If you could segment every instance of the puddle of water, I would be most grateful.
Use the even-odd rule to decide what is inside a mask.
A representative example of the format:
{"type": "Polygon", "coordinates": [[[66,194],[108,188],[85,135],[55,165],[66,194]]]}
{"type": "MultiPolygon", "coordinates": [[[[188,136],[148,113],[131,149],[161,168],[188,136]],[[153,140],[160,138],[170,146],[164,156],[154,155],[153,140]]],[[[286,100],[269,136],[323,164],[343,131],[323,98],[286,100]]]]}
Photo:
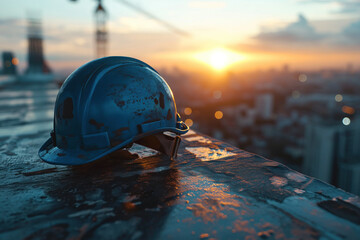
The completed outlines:
{"type": "Polygon", "coordinates": [[[224,149],[211,149],[207,147],[186,147],[185,149],[190,152],[194,154],[198,158],[202,161],[209,161],[216,160],[227,157],[237,155],[224,149]]]}
{"type": "Polygon", "coordinates": [[[205,223],[212,222],[229,217],[233,217],[240,214],[239,208],[245,212],[247,208],[243,202],[242,202],[240,197],[230,191],[230,187],[226,184],[218,183],[213,180],[208,178],[201,175],[196,176],[191,176],[181,179],[182,184],[185,191],[183,196],[187,204],[186,209],[191,211],[194,216],[202,219],[205,223]]]}

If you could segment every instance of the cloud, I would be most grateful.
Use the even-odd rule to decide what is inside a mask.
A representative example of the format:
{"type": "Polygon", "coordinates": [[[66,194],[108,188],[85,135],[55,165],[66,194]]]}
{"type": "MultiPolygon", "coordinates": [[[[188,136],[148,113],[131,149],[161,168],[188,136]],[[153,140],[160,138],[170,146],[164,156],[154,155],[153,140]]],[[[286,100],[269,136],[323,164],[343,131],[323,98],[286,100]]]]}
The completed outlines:
{"type": "Polygon", "coordinates": [[[345,13],[360,13],[360,1],[356,0],[352,0],[354,1],[337,1],[340,6],[341,6],[340,11],[340,12],[345,13]]]}
{"type": "Polygon", "coordinates": [[[113,33],[124,33],[145,32],[150,32],[159,31],[165,32],[167,31],[163,26],[159,25],[156,21],[150,20],[146,17],[141,15],[137,15],[132,17],[128,16],[122,16],[108,22],[108,29],[113,33]]]}
{"type": "MultiPolygon", "coordinates": [[[[326,33],[319,33],[307,20],[303,15],[299,15],[297,21],[289,24],[282,28],[271,31],[263,31],[254,36],[255,42],[252,47],[253,48],[257,48],[262,50],[277,51],[305,51],[307,50],[316,52],[321,51],[360,51],[360,43],[358,39],[360,38],[360,21],[356,21],[349,24],[338,32],[326,33]]],[[[248,45],[247,49],[251,49],[248,45]]]]}
{"type": "Polygon", "coordinates": [[[22,37],[26,36],[26,26],[24,21],[18,19],[10,18],[8,19],[1,19],[0,22],[0,33],[1,31],[0,38],[0,43],[5,40],[9,40],[18,42],[20,40],[19,36],[23,36],[22,37]]]}
{"type": "Polygon", "coordinates": [[[300,2],[307,3],[314,3],[331,4],[335,6],[338,10],[333,13],[337,13],[354,14],[360,13],[360,1],[358,0],[300,0],[300,2]]]}
{"type": "Polygon", "coordinates": [[[323,38],[324,36],[316,32],[314,28],[309,24],[307,20],[304,16],[300,14],[297,21],[288,25],[284,28],[280,29],[276,31],[268,31],[262,32],[255,36],[254,38],[259,41],[262,42],[285,43],[289,44],[293,43],[304,42],[312,42],[317,41],[323,38]]]}
{"type": "Polygon", "coordinates": [[[359,42],[360,36],[360,21],[358,21],[350,24],[346,27],[344,28],[343,32],[347,37],[356,41],[359,42]]]}
{"type": "Polygon", "coordinates": [[[334,41],[334,47],[345,49],[354,50],[360,50],[360,40],[359,42],[360,36],[360,20],[355,22],[351,23],[343,29],[340,33],[333,36],[334,41]]]}
{"type": "MultiPolygon", "coordinates": [[[[43,22],[44,50],[45,58],[49,63],[52,68],[56,70],[58,66],[71,69],[75,62],[85,62],[93,59],[95,55],[94,30],[92,25],[73,25],[66,22],[65,23],[50,21],[52,22],[43,22]]],[[[179,49],[180,40],[177,36],[164,30],[155,31],[151,31],[147,28],[139,28],[135,27],[122,31],[114,29],[109,29],[109,36],[108,53],[111,55],[127,55],[136,57],[149,59],[154,56],[179,49]]],[[[27,50],[27,24],[25,20],[15,19],[0,19],[0,30],[3,34],[0,35],[0,53],[3,51],[13,51],[22,64],[26,62],[27,50]]]]}

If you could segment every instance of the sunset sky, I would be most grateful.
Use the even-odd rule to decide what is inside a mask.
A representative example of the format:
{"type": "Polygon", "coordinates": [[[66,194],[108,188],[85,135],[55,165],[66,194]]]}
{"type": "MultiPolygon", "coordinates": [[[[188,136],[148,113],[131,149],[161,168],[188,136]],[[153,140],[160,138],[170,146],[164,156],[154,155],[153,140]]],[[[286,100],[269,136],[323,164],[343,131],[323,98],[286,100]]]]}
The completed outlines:
{"type": "MultiPolygon", "coordinates": [[[[108,26],[109,36],[109,55],[123,55],[139,58],[159,68],[177,66],[184,69],[193,70],[200,69],[214,71],[221,69],[249,70],[279,68],[288,63],[292,69],[310,70],[330,67],[345,68],[348,63],[352,63],[355,69],[360,69],[360,0],[354,0],[236,0],[185,0],[181,1],[159,0],[150,1],[135,0],[131,2],[189,34],[187,37],[174,34],[163,26],[126,6],[119,0],[104,0],[104,6],[109,14],[108,26]]],[[[46,58],[53,69],[59,71],[67,69],[71,70],[94,58],[94,21],[93,16],[97,1],[91,0],[80,0],[73,2],[68,0],[36,1],[21,0],[13,1],[0,0],[0,51],[12,50],[20,60],[21,67],[25,66],[27,46],[26,37],[26,14],[40,16],[43,22],[46,58]]]]}

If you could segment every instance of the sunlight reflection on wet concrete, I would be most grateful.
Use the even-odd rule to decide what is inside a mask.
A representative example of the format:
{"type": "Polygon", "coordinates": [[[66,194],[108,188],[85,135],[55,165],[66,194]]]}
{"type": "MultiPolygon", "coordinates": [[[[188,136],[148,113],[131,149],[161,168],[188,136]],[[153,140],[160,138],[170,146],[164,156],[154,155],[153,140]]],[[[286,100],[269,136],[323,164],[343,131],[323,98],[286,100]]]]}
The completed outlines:
{"type": "Polygon", "coordinates": [[[187,137],[186,140],[189,141],[194,141],[202,143],[212,143],[211,140],[208,139],[204,137],[200,136],[190,136],[192,137],[187,137]]]}
{"type": "Polygon", "coordinates": [[[177,159],[172,161],[156,151],[134,144],[129,150],[120,150],[93,163],[75,167],[50,165],[40,161],[37,155],[38,147],[48,138],[52,123],[51,119],[53,95],[58,91],[49,86],[44,86],[49,93],[49,98],[41,97],[41,87],[28,85],[30,90],[24,90],[15,86],[6,94],[0,90],[0,99],[11,98],[35,98],[31,101],[23,100],[12,101],[13,107],[0,105],[0,133],[2,143],[0,147],[0,173],[2,177],[0,184],[0,201],[4,203],[0,205],[0,239],[168,239],[320,239],[354,239],[360,235],[360,228],[357,224],[356,212],[360,203],[359,198],[327,184],[294,171],[281,164],[241,150],[218,140],[201,135],[191,130],[184,136],[177,159]]]}
{"type": "Polygon", "coordinates": [[[269,180],[272,182],[270,183],[276,187],[281,187],[285,186],[288,182],[286,178],[275,176],[271,177],[269,180]]]}
{"type": "Polygon", "coordinates": [[[208,161],[217,160],[223,158],[232,156],[237,155],[224,149],[213,149],[206,147],[186,147],[185,149],[193,154],[202,161],[208,161]]]}

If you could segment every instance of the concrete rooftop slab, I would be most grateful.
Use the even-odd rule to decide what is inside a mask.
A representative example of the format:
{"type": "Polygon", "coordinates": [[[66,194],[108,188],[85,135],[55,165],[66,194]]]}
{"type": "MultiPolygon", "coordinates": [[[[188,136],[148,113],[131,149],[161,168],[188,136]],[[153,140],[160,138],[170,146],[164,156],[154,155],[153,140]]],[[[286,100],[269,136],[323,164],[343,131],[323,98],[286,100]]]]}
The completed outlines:
{"type": "Polygon", "coordinates": [[[321,239],[357,239],[360,234],[360,199],[356,196],[318,180],[294,171],[279,163],[239,149],[221,141],[191,131],[184,136],[177,159],[173,161],[153,150],[134,144],[131,149],[119,151],[90,164],[75,167],[50,165],[41,161],[37,155],[38,148],[48,138],[52,125],[51,113],[58,86],[50,84],[17,84],[2,86],[0,93],[0,203],[0,239],[321,239]]]}

